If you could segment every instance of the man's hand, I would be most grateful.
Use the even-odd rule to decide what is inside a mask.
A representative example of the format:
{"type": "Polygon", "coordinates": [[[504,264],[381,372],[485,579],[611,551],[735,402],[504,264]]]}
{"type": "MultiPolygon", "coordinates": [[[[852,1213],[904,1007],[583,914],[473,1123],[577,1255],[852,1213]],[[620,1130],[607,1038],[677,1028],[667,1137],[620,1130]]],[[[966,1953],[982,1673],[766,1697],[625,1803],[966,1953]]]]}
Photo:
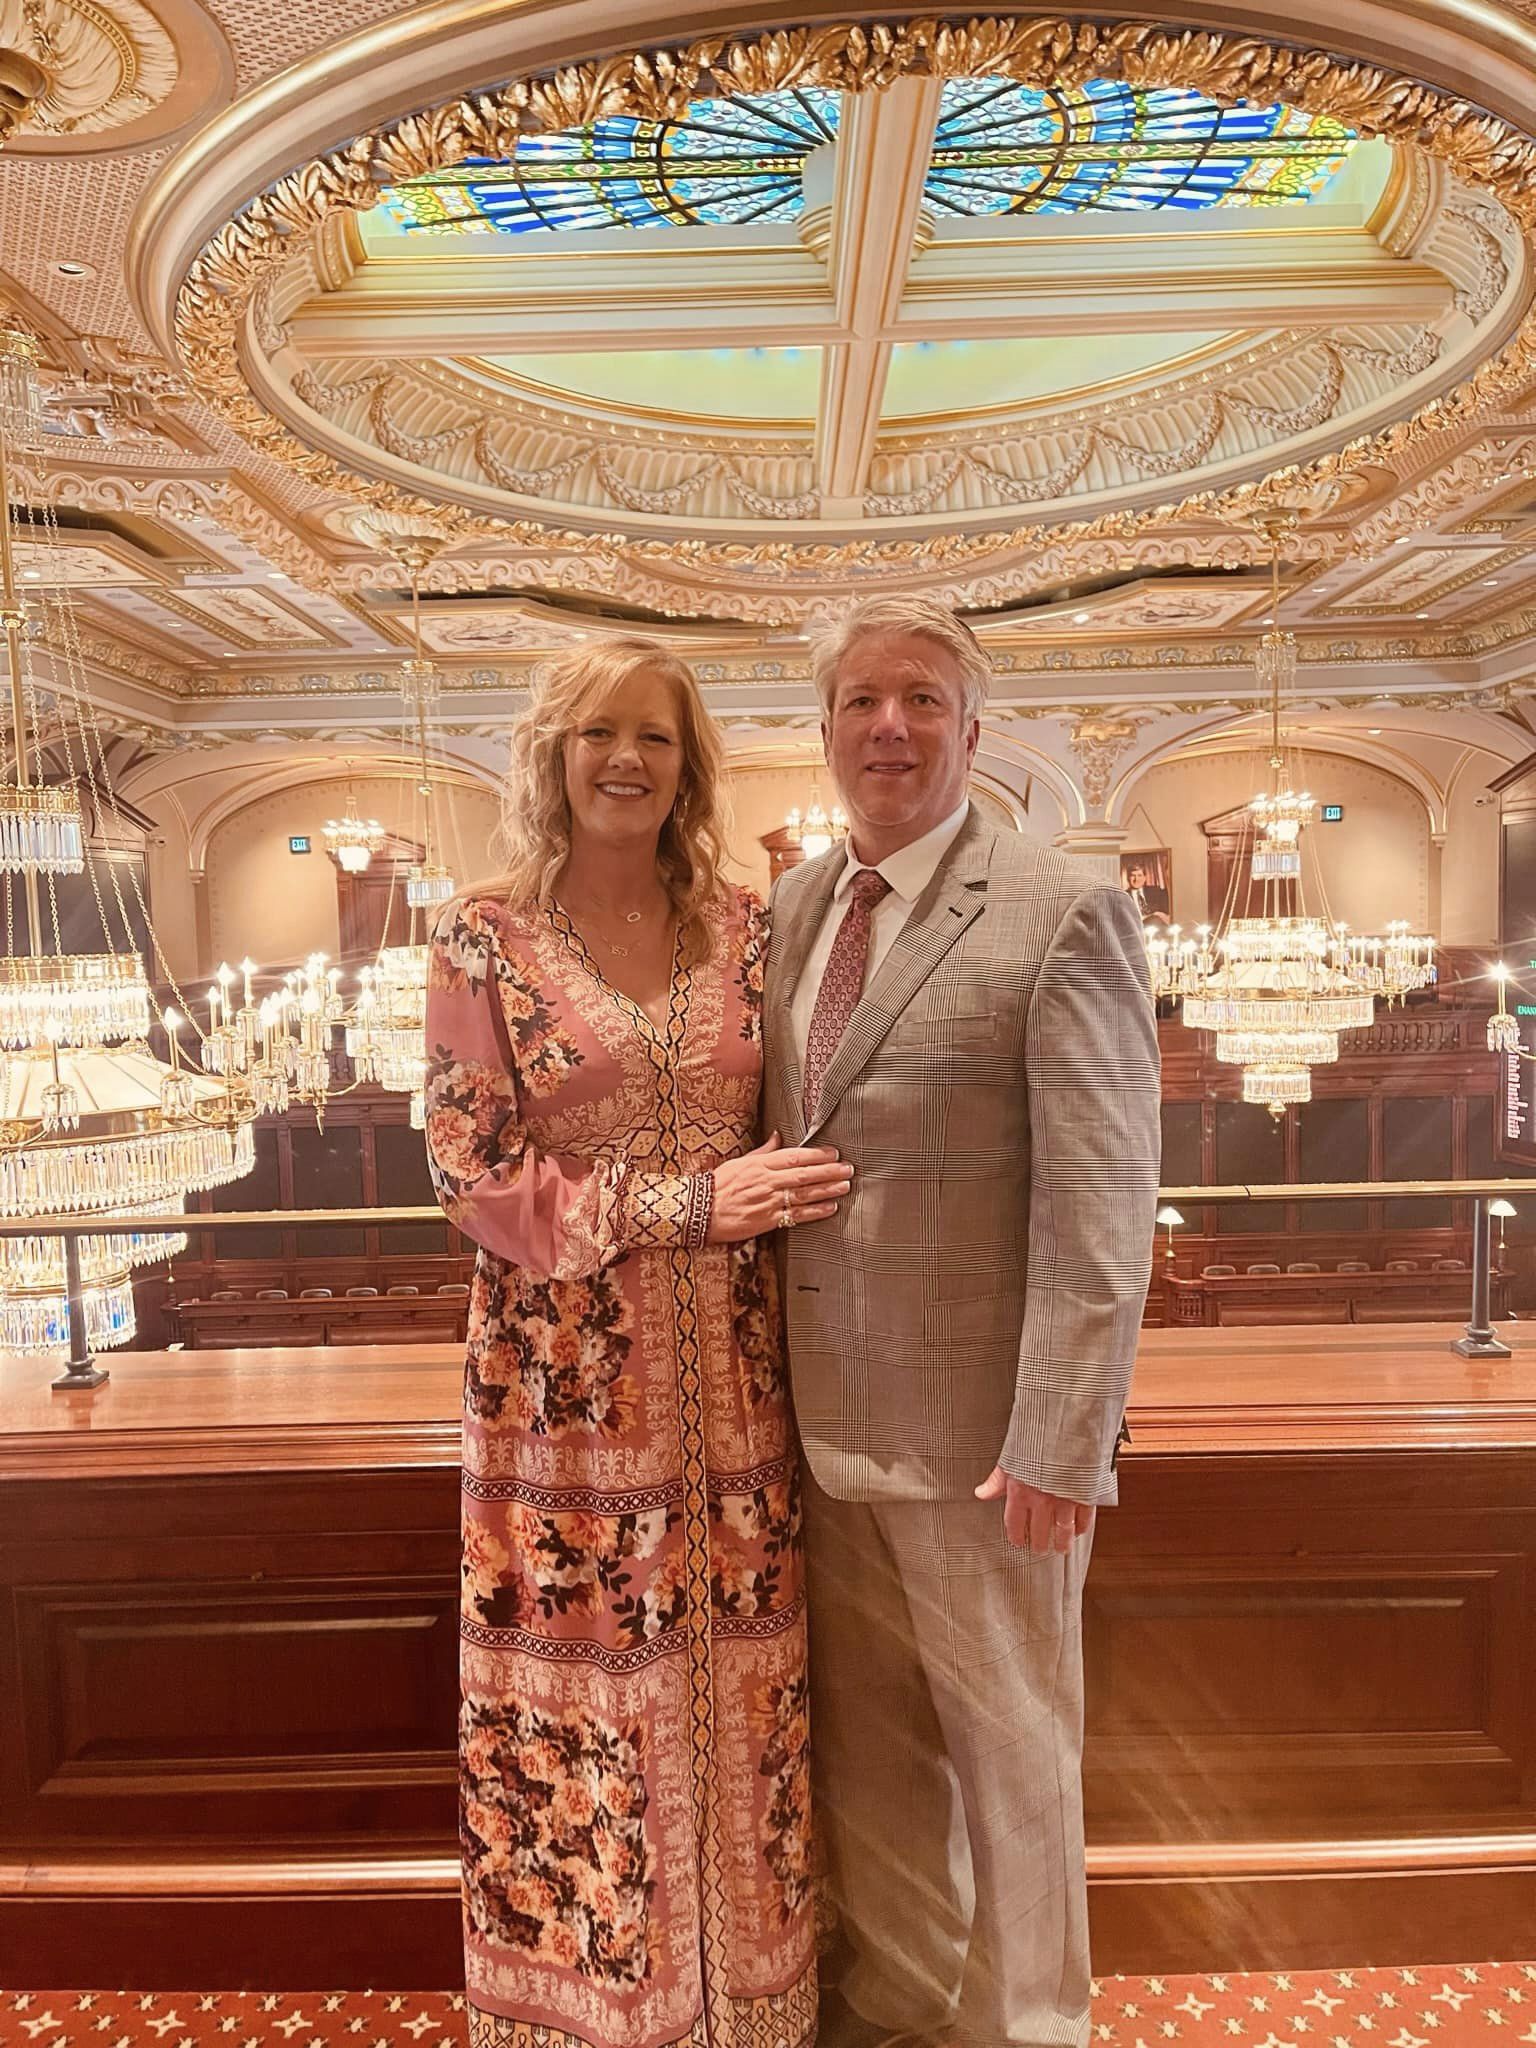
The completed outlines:
{"type": "Polygon", "coordinates": [[[1009,1542],[1038,1555],[1068,1552],[1075,1539],[1092,1531],[1096,1508],[1042,1491],[1010,1476],[999,1465],[975,1491],[976,1498],[985,1502],[1004,1498],[1004,1525],[1009,1542]]]}

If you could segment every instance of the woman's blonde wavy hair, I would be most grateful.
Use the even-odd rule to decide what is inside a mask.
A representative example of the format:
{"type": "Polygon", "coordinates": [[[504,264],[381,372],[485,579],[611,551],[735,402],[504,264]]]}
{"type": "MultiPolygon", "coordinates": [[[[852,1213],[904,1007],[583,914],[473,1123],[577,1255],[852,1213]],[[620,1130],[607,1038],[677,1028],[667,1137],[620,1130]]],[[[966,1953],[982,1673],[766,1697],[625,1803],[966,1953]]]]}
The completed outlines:
{"type": "Polygon", "coordinates": [[[514,722],[510,737],[510,765],[503,794],[501,836],[508,858],[504,875],[473,893],[499,895],[510,904],[549,903],[571,847],[571,818],[564,769],[565,741],[597,707],[642,673],[659,676],[671,687],[676,701],[683,758],[678,793],[658,842],[658,867],[680,923],[683,959],[694,965],[709,957],[713,942],[706,911],[722,897],[727,822],[724,748],[691,669],[659,642],[636,635],[577,648],[548,662],[535,680],[529,705],[514,722]]]}

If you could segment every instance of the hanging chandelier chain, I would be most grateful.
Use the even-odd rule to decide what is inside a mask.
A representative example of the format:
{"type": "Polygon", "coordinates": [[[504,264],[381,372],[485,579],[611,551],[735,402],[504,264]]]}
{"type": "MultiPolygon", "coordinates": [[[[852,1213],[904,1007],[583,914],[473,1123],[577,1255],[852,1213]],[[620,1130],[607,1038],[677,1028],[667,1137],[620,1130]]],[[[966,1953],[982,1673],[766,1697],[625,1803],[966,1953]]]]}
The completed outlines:
{"type": "MultiPolygon", "coordinates": [[[[86,861],[86,871],[103,932],[111,946],[110,924],[101,888],[97,861],[86,861]]],[[[64,716],[61,720],[61,731],[67,769],[72,781],[89,780],[87,761],[83,758],[77,771],[74,755],[74,745],[68,718],[64,716]]],[[[109,879],[113,884],[124,929],[126,946],[131,951],[131,932],[120,892],[116,885],[115,869],[109,867],[109,879]]],[[[84,748],[84,735],[81,731],[82,755],[84,748]]]]}
{"type": "MultiPolygon", "coordinates": [[[[15,573],[13,522],[15,515],[12,496],[9,439],[15,407],[7,403],[5,419],[0,420],[0,528],[0,606],[3,610],[8,663],[18,812],[24,812],[29,784],[27,759],[29,731],[23,653],[25,645],[24,616],[15,573]]],[[[35,872],[25,869],[29,946],[34,955],[42,952],[40,909],[35,872]]],[[[31,365],[8,360],[6,369],[23,378],[31,365]]],[[[11,342],[11,335],[0,337],[0,345],[11,342]]]]}
{"type": "Polygon", "coordinates": [[[420,587],[421,565],[413,563],[410,569],[412,630],[414,657],[415,703],[424,827],[424,866],[430,868],[434,863],[434,837],[433,794],[429,763],[427,718],[428,666],[424,654],[420,614],[420,587]]]}
{"type": "MultiPolygon", "coordinates": [[[[1277,661],[1273,666],[1271,708],[1271,765],[1278,772],[1282,765],[1281,750],[1281,676],[1280,665],[1277,661]]],[[[1278,536],[1271,536],[1271,629],[1277,636],[1281,633],[1280,616],[1280,560],[1278,536]]]]}
{"type": "MultiPolygon", "coordinates": [[[[106,799],[106,807],[115,818],[123,818],[108,753],[94,704],[82,686],[86,670],[74,608],[60,599],[56,602],[66,654],[67,693],[81,743],[85,780],[106,799]]],[[[174,994],[180,1009],[200,1031],[151,916],[136,862],[127,863],[128,878],[143,928],[149,937],[157,969],[174,994]]],[[[125,950],[134,951],[134,928],[122,889],[118,862],[106,861],[108,880],[123,929],[125,950]]],[[[50,503],[44,507],[45,532],[55,557],[63,556],[55,509],[50,503]]],[[[93,863],[87,863],[105,930],[107,922],[93,863]]],[[[67,736],[67,715],[62,721],[67,736]]]]}

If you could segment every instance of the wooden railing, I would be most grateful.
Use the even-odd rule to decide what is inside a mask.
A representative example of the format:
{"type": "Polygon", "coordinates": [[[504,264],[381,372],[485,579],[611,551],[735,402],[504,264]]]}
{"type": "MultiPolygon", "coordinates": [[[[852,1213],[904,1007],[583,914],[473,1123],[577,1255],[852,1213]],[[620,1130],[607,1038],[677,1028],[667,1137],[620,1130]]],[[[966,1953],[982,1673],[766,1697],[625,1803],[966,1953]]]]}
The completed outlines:
{"type": "MultiPolygon", "coordinates": [[[[1503,1177],[1454,1181],[1338,1182],[1169,1186],[1159,1189],[1159,1201],[1167,1204],[1251,1201],[1290,1202],[1358,1197],[1405,1198],[1442,1196],[1472,1198],[1474,1228],[1470,1317],[1462,1344],[1470,1355],[1508,1355],[1491,1328],[1491,1241],[1488,1200],[1497,1196],[1532,1196],[1532,1182],[1503,1177]]],[[[69,1366],[52,1385],[61,1390],[89,1390],[109,1376],[90,1356],[86,1340],[78,1246],[79,1237],[100,1234],[105,1226],[101,1218],[71,1214],[0,1220],[0,1236],[57,1236],[64,1241],[70,1317],[69,1366]]],[[[368,1221],[379,1224],[424,1222],[441,1218],[435,1206],[418,1205],[383,1209],[332,1209],[297,1211],[231,1211],[219,1215],[220,1229],[269,1228],[276,1222],[297,1230],[368,1221]]],[[[113,1216],[109,1228],[121,1233],[164,1231],[167,1218],[161,1216],[113,1216]]]]}

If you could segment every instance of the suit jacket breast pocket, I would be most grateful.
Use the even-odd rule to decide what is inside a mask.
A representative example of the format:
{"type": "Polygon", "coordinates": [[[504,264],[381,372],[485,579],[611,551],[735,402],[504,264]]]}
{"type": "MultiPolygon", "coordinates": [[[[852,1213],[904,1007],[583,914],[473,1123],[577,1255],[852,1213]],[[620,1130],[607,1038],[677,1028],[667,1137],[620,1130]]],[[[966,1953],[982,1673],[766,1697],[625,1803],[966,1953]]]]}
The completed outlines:
{"type": "Polygon", "coordinates": [[[950,1016],[934,1013],[926,1013],[919,1017],[905,1020],[902,1030],[903,1039],[928,1051],[962,1053],[968,1050],[980,1051],[995,1048],[1000,1035],[999,1020],[995,1013],[963,1013],[950,1016]]]}

